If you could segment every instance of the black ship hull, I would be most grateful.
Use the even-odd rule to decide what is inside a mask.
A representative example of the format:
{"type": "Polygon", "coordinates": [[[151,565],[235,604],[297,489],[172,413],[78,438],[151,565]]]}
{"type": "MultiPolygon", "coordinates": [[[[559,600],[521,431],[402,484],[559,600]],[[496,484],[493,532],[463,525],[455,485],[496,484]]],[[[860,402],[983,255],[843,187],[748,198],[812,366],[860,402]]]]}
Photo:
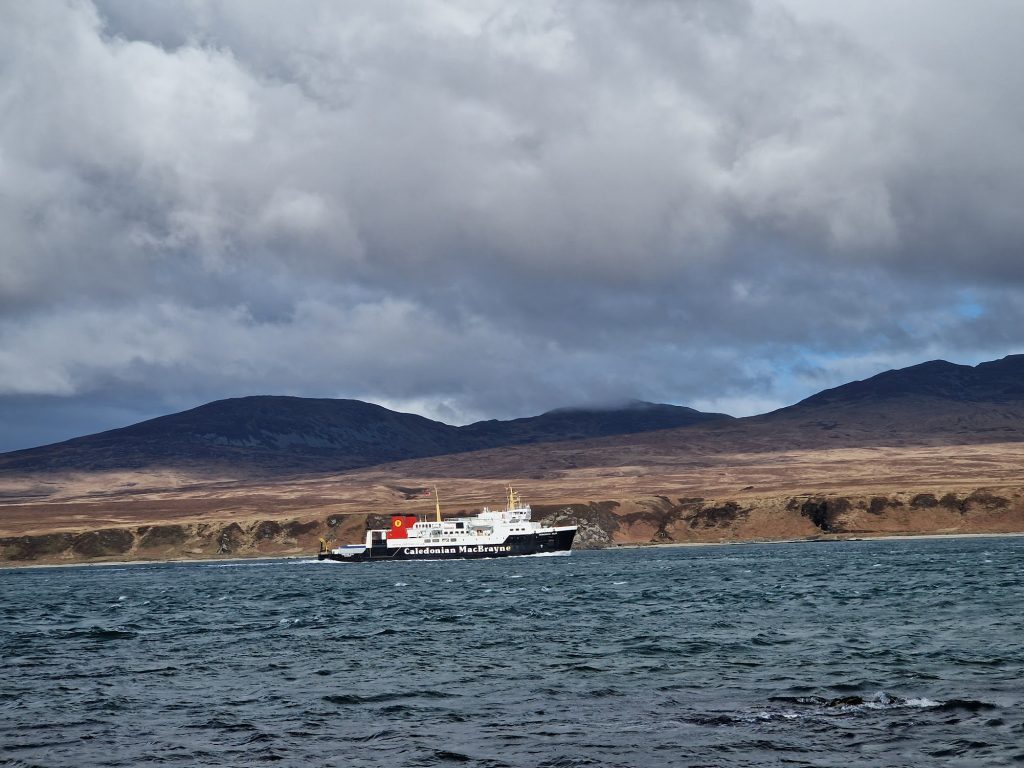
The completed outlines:
{"type": "Polygon", "coordinates": [[[509,536],[501,544],[444,544],[409,546],[393,541],[386,541],[351,555],[338,554],[331,551],[321,551],[318,555],[318,560],[332,560],[342,562],[468,559],[481,559],[569,552],[577,529],[568,529],[509,536]]]}

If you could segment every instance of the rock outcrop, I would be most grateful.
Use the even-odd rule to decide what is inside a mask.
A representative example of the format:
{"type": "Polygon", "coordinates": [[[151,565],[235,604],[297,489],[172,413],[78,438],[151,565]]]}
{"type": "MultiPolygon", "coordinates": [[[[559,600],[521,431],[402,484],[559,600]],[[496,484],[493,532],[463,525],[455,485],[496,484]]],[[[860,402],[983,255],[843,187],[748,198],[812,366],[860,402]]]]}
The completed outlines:
{"type": "Polygon", "coordinates": [[[614,510],[620,506],[616,501],[602,501],[585,504],[553,505],[534,505],[533,510],[533,519],[549,526],[578,525],[578,533],[573,545],[575,549],[600,549],[613,545],[613,537],[620,527],[619,520],[614,510]]]}

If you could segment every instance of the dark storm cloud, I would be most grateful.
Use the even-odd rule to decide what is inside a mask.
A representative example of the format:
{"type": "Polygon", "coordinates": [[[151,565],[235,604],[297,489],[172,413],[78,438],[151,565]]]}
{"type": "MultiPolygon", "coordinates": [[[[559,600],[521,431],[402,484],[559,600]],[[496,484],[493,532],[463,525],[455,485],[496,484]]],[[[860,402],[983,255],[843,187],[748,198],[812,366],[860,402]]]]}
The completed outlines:
{"type": "MultiPolygon", "coordinates": [[[[1012,96],[1024,76],[1014,64],[1024,11],[1009,3],[969,17],[954,3],[928,3],[925,33],[913,22],[924,9],[911,0],[886,6],[853,2],[832,12],[802,0],[781,4],[728,1],[540,3],[406,2],[58,2],[6,5],[0,29],[0,392],[7,410],[56,421],[52,397],[87,408],[128,408],[140,416],[236,394],[269,393],[359,397],[454,420],[520,415],[563,404],[640,397],[743,412],[771,408],[843,380],[941,355],[968,363],[1021,349],[1024,226],[1016,210],[1024,191],[1024,107],[1012,96]]],[[[8,435],[2,449],[26,444],[8,435]]]]}

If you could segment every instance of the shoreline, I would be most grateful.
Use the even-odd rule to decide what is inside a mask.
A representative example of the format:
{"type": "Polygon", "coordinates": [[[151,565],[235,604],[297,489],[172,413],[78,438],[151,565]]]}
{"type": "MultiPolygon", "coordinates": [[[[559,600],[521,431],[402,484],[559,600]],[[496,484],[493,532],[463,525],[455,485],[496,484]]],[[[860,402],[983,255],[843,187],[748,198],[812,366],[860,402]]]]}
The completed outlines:
{"type": "Polygon", "coordinates": [[[889,534],[877,536],[866,535],[858,537],[765,539],[735,540],[715,542],[678,542],[621,544],[608,547],[603,549],[643,549],[755,545],[800,544],[839,543],[852,543],[882,541],[952,539],[1009,538],[1024,537],[1024,532],[986,532],[981,533],[917,534],[889,534]]]}
{"type": "Polygon", "coordinates": [[[158,565],[178,564],[185,563],[208,564],[226,563],[224,564],[277,560],[303,560],[316,558],[316,552],[311,555],[258,555],[241,557],[221,558],[178,558],[143,560],[114,560],[48,563],[30,563],[22,564],[0,563],[0,571],[7,569],[95,567],[158,565]]]}
{"type": "MultiPolygon", "coordinates": [[[[890,534],[878,536],[823,538],[798,538],[763,540],[758,539],[711,542],[675,542],[616,544],[598,549],[577,551],[613,551],[618,550],[717,547],[744,545],[760,545],[846,543],[911,540],[962,539],[1013,538],[1024,537],[1024,532],[988,532],[984,533],[916,534],[890,534]]],[[[185,563],[208,564],[224,563],[228,564],[276,560],[315,560],[316,554],[263,555],[223,558],[177,558],[146,560],[115,560],[49,563],[33,563],[15,564],[8,562],[0,563],[0,571],[22,569],[158,565],[185,563]]]]}

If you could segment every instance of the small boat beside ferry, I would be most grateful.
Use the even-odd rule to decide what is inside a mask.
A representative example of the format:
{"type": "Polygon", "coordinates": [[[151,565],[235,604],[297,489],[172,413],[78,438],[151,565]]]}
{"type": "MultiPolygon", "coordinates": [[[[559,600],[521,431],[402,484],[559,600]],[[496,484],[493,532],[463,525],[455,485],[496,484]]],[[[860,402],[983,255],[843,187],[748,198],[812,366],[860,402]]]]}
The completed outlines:
{"type": "Polygon", "coordinates": [[[476,516],[442,519],[439,499],[435,488],[435,520],[421,520],[417,516],[392,514],[390,528],[367,530],[365,542],[330,548],[322,538],[318,559],[351,562],[410,560],[473,559],[561,553],[569,553],[578,526],[547,527],[531,520],[532,510],[509,485],[505,509],[493,510],[486,507],[476,516]]]}

